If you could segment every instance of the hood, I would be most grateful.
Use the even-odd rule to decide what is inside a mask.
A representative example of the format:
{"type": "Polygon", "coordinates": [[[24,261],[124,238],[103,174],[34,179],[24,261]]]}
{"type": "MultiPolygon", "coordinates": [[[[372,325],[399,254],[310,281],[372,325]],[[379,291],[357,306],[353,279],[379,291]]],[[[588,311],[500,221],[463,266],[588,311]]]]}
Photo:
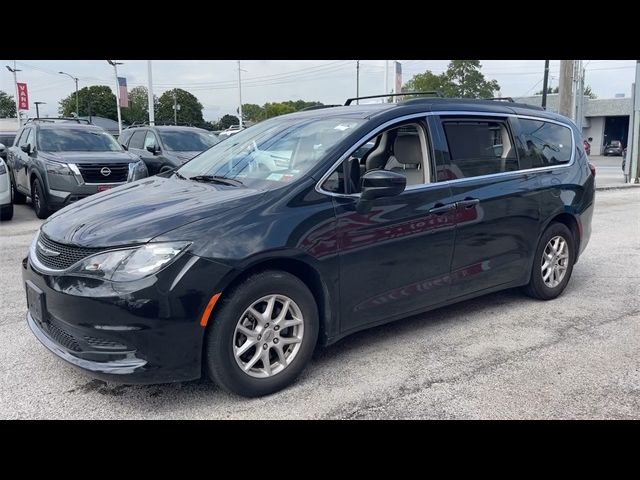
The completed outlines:
{"type": "Polygon", "coordinates": [[[170,156],[178,160],[180,164],[183,164],[202,152],[198,151],[167,151],[164,155],[170,156]]]}
{"type": "Polygon", "coordinates": [[[198,220],[227,212],[231,209],[252,203],[251,197],[263,195],[264,192],[242,187],[234,187],[183,180],[174,176],[167,178],[154,176],[118,187],[86,198],[63,209],[53,215],[42,226],[42,232],[54,241],[88,247],[108,247],[144,243],[159,235],[198,220]]]}
{"type": "Polygon", "coordinates": [[[41,157],[64,163],[130,163],[139,159],[139,157],[126,151],[94,152],[73,152],[69,151],[63,152],[50,152],[40,151],[39,154],[41,157]]]}

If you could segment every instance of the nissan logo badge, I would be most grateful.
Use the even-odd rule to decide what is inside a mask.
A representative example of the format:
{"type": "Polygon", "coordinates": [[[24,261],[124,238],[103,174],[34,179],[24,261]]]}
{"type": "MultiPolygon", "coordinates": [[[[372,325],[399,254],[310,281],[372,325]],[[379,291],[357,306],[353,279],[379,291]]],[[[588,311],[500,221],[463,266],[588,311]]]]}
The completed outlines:
{"type": "Polygon", "coordinates": [[[107,167],[103,167],[100,171],[101,174],[106,177],[107,175],[108,177],[111,173],[111,170],[107,167]]]}

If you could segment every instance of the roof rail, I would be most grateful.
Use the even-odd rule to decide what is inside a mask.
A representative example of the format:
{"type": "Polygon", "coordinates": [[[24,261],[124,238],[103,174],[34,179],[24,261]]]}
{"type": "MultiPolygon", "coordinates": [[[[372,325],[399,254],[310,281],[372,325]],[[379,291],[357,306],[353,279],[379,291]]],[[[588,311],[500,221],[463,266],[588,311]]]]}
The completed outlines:
{"type": "MultiPolygon", "coordinates": [[[[178,122],[177,124],[173,122],[163,122],[155,121],[153,126],[184,126],[193,127],[192,123],[186,122],[178,122]]],[[[142,122],[136,122],[126,127],[126,129],[139,127],[146,126],[151,126],[147,120],[142,122]]]]}
{"type": "Polygon", "coordinates": [[[487,98],[483,100],[500,101],[506,101],[511,103],[515,103],[512,97],[490,97],[492,98],[487,98]]]}
{"type": "Polygon", "coordinates": [[[28,118],[25,123],[34,122],[54,123],[59,122],[74,122],[78,123],[91,124],[88,119],[84,119],[73,117],[37,117],[33,118],[28,118]]]}
{"type": "Polygon", "coordinates": [[[298,111],[307,111],[320,109],[329,108],[340,106],[341,105],[335,104],[332,104],[328,105],[317,105],[306,107],[298,111]]]}
{"type": "Polygon", "coordinates": [[[443,97],[442,93],[438,91],[424,91],[422,92],[406,92],[393,94],[389,94],[368,96],[348,98],[344,105],[348,106],[355,100],[370,99],[377,98],[394,97],[412,95],[418,95],[433,96],[441,98],[443,97]]]}

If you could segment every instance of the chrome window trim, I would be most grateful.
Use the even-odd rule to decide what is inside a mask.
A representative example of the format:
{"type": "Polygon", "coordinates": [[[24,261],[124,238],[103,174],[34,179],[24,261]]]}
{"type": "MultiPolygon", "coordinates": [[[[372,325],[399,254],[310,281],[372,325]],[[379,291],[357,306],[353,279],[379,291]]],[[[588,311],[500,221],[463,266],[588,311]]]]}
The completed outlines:
{"type": "Polygon", "coordinates": [[[359,198],[361,193],[344,194],[329,192],[321,188],[322,183],[331,175],[338,166],[366,140],[392,125],[405,120],[431,116],[470,116],[512,118],[525,119],[553,123],[568,129],[571,134],[572,148],[570,161],[564,164],[511,171],[437,182],[432,182],[408,187],[403,191],[415,191],[434,187],[490,178],[546,171],[570,167],[575,163],[576,155],[576,144],[573,130],[568,123],[533,115],[528,115],[508,113],[446,110],[448,111],[432,111],[402,116],[386,122],[370,132],[359,140],[340,157],[327,171],[315,185],[315,189],[318,193],[339,198],[359,198]]]}

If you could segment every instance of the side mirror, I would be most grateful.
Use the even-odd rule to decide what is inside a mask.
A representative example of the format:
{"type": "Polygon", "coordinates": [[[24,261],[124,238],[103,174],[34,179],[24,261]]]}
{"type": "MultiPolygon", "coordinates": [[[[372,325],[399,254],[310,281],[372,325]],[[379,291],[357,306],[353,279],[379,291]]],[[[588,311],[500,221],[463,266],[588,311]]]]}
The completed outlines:
{"type": "Polygon", "coordinates": [[[160,152],[160,148],[154,145],[150,145],[146,147],[147,151],[155,155],[156,154],[160,152]]]}
{"type": "Polygon", "coordinates": [[[31,153],[31,145],[29,144],[25,144],[27,145],[23,145],[20,147],[23,152],[29,154],[31,153]]]}
{"type": "Polygon", "coordinates": [[[384,170],[372,170],[363,175],[362,180],[362,190],[360,199],[357,206],[358,213],[365,213],[369,211],[373,202],[376,198],[396,196],[403,192],[406,187],[406,177],[400,173],[384,170]]]}
{"type": "Polygon", "coordinates": [[[4,144],[0,143],[0,156],[3,158],[5,158],[6,154],[6,148],[4,144]]]}
{"type": "Polygon", "coordinates": [[[128,147],[126,145],[120,144],[123,149],[123,150],[128,151],[128,147]]]}

